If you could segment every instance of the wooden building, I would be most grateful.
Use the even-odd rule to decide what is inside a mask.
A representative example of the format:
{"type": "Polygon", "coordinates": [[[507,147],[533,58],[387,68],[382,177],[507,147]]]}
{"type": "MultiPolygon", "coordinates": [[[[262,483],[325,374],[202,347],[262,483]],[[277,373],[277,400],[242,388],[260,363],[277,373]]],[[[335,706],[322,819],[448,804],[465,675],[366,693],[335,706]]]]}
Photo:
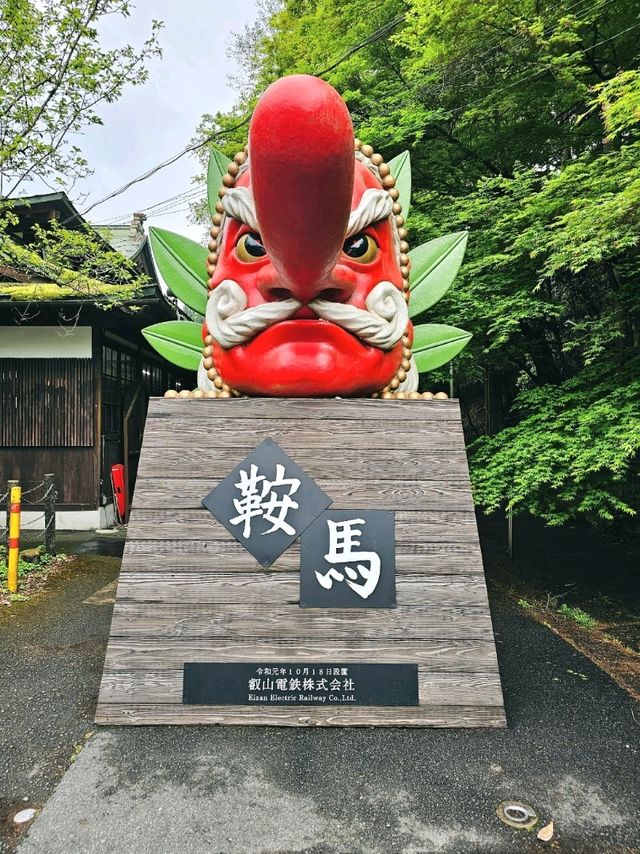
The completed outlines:
{"type": "MultiPolygon", "coordinates": [[[[151,281],[131,296],[107,307],[91,295],[73,294],[6,266],[0,266],[0,494],[7,480],[40,481],[45,473],[56,474],[58,529],[88,529],[108,526],[114,519],[110,471],[114,463],[124,463],[129,496],[132,494],[149,396],[162,394],[167,388],[193,384],[193,377],[168,364],[148,347],[140,329],[158,321],[176,319],[179,312],[157,280],[143,224],[144,216],[137,214],[130,226],[115,226],[102,234],[114,247],[132,260],[151,281]],[[32,299],[25,294],[25,286],[34,283],[48,284],[32,299]]],[[[34,225],[56,219],[78,225],[84,222],[63,193],[33,197],[15,208],[20,220],[11,236],[15,244],[29,245],[34,225]]],[[[25,514],[25,523],[40,513],[25,514]]]]}

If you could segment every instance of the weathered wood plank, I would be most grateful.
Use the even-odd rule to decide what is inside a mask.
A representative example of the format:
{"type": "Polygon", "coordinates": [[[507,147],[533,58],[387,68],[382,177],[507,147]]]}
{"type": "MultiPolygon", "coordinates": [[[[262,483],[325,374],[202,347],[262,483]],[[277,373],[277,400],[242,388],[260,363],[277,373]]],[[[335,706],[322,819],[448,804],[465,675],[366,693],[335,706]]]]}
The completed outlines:
{"type": "MultiPolygon", "coordinates": [[[[469,485],[466,480],[428,481],[341,481],[316,477],[316,483],[333,501],[333,506],[342,509],[391,509],[418,510],[425,512],[447,509],[473,511],[473,504],[469,485]]],[[[197,509],[208,492],[222,480],[205,474],[199,477],[187,477],[171,481],[171,507],[197,509]]],[[[132,508],[167,508],[168,488],[164,482],[155,478],[139,478],[136,484],[132,508]]]]}
{"type": "Polygon", "coordinates": [[[402,421],[408,417],[433,422],[453,422],[460,425],[460,408],[458,399],[439,401],[385,401],[369,399],[351,399],[267,398],[233,399],[221,401],[189,399],[185,401],[168,400],[161,398],[151,398],[149,405],[148,419],[177,418],[182,423],[191,420],[213,424],[220,420],[239,421],[245,419],[255,420],[272,419],[281,420],[310,419],[321,422],[325,418],[352,421],[369,420],[402,421]]]}
{"type": "MultiPolygon", "coordinates": [[[[247,555],[247,550],[229,534],[226,542],[200,539],[196,540],[168,540],[159,547],[156,539],[145,540],[137,538],[126,543],[126,556],[149,554],[157,555],[160,548],[164,557],[175,555],[191,555],[217,559],[220,555],[237,556],[247,555]]],[[[431,556],[437,558],[453,557],[468,561],[480,559],[480,551],[475,543],[441,542],[400,542],[396,546],[396,557],[421,556],[431,556]]],[[[283,565],[299,568],[299,542],[291,546],[282,556],[283,565]]]]}
{"type": "MultiPolygon", "coordinates": [[[[445,706],[472,705],[480,699],[485,706],[498,706],[503,702],[499,675],[495,672],[481,673],[431,673],[419,670],[418,679],[420,706],[445,706]]],[[[127,702],[133,704],[166,703],[180,704],[182,700],[183,670],[179,668],[171,670],[149,671],[104,671],[98,703],[117,703],[123,695],[127,697],[127,702]]]]}
{"type": "MultiPolygon", "coordinates": [[[[268,577],[276,574],[297,575],[300,565],[293,565],[289,557],[282,556],[265,571],[251,556],[232,556],[220,563],[209,559],[202,561],[194,556],[175,554],[168,559],[158,553],[154,554],[130,555],[123,564],[124,571],[153,575],[160,568],[164,571],[175,573],[193,571],[199,571],[213,581],[226,575],[232,576],[238,573],[254,572],[262,577],[268,577]]],[[[461,574],[468,575],[475,574],[482,577],[483,571],[481,564],[475,559],[463,562],[455,556],[438,558],[427,555],[421,556],[407,555],[398,569],[397,576],[399,580],[403,574],[430,576],[435,574],[453,577],[461,574]]]]}
{"type": "MultiPolygon", "coordinates": [[[[214,573],[254,572],[258,573],[299,572],[299,546],[292,547],[284,553],[266,570],[239,544],[234,541],[224,544],[199,540],[191,542],[151,541],[136,540],[126,544],[123,565],[126,570],[146,571],[169,570],[197,570],[214,573]]],[[[423,573],[449,574],[457,573],[469,574],[482,571],[480,549],[470,543],[465,550],[461,545],[457,547],[437,543],[433,544],[407,544],[396,551],[396,575],[423,573]]]]}
{"type": "Polygon", "coordinates": [[[461,706],[430,706],[407,708],[374,708],[360,707],[345,709],[335,707],[326,709],[318,708],[301,708],[297,710],[283,707],[237,707],[181,706],[173,704],[149,704],[145,705],[100,703],[96,709],[96,723],[107,725],[190,724],[229,725],[288,726],[362,726],[472,728],[485,727],[506,727],[506,721],[502,704],[494,707],[481,705],[461,706]]]}
{"type": "MultiPolygon", "coordinates": [[[[468,478],[468,464],[464,447],[440,449],[433,448],[418,451],[414,448],[392,448],[392,464],[390,465],[390,448],[363,448],[350,451],[347,455],[328,448],[312,449],[289,449],[280,443],[278,435],[278,444],[313,478],[321,476],[332,479],[355,480],[377,479],[383,481],[425,480],[442,481],[449,478],[456,480],[468,478]]],[[[140,461],[138,476],[145,478],[183,478],[186,471],[205,472],[219,471],[221,467],[220,448],[215,433],[210,444],[200,442],[181,446],[168,454],[166,447],[150,446],[140,461]]],[[[225,449],[223,468],[229,472],[255,449],[257,443],[240,436],[232,448],[225,449]]]]}
{"type": "MultiPolygon", "coordinates": [[[[205,507],[170,510],[157,508],[153,511],[139,506],[127,527],[127,540],[203,540],[227,542],[232,538],[229,532],[205,507]]],[[[418,510],[396,511],[396,540],[401,543],[478,543],[478,530],[474,513],[467,510],[434,511],[427,515],[418,510]]]]}
{"type": "MultiPolygon", "coordinates": [[[[427,453],[435,450],[464,448],[464,442],[461,424],[444,430],[439,425],[415,420],[394,422],[390,421],[352,423],[345,421],[323,419],[319,424],[307,420],[295,421],[291,420],[277,421],[255,420],[249,432],[241,432],[239,426],[222,418],[214,424],[204,421],[186,421],[178,428],[172,419],[152,419],[146,424],[142,452],[152,446],[165,448],[178,453],[190,443],[196,445],[215,444],[230,462],[235,461],[229,468],[233,468],[239,460],[233,450],[235,445],[253,440],[253,448],[266,438],[272,438],[297,461],[305,450],[328,449],[345,456],[352,451],[361,451],[363,447],[393,450],[406,445],[408,435],[419,436],[419,446],[427,453]]],[[[413,447],[418,447],[418,442],[412,438],[413,447]]]]}
{"type": "Polygon", "coordinates": [[[187,661],[202,662],[258,662],[262,661],[311,663],[324,662],[354,663],[359,662],[392,663],[416,663],[434,672],[479,672],[498,671],[493,640],[472,640],[464,639],[446,640],[392,641],[388,643],[355,639],[336,641],[328,638],[321,642],[265,640],[217,641],[190,639],[122,638],[110,637],[104,666],[110,670],[144,670],[175,669],[187,661]]]}
{"type": "MultiPolygon", "coordinates": [[[[242,573],[222,575],[183,570],[176,572],[135,572],[121,571],[117,592],[118,602],[204,604],[241,604],[246,605],[297,604],[299,600],[299,576],[293,573],[242,573]]],[[[453,576],[442,574],[438,575],[403,575],[397,578],[397,604],[403,606],[425,604],[454,606],[487,605],[486,588],[482,574],[474,574],[453,576]]]]}
{"type": "Polygon", "coordinates": [[[301,609],[298,605],[268,606],[254,605],[250,610],[244,605],[143,604],[118,602],[114,610],[111,628],[111,637],[133,638],[142,637],[161,639],[168,638],[184,639],[239,640],[249,637],[256,638],[303,639],[313,642],[328,638],[334,641],[347,640],[355,635],[361,640],[370,639],[376,641],[459,638],[492,640],[493,636],[491,621],[487,608],[480,606],[442,606],[420,605],[396,607],[391,615],[386,609],[301,609]]]}

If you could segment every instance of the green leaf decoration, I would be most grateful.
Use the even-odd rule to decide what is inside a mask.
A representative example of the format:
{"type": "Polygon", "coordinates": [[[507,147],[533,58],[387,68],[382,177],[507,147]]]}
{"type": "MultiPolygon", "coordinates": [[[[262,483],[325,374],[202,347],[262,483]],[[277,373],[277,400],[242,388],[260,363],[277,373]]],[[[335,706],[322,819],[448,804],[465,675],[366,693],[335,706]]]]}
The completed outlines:
{"type": "Polygon", "coordinates": [[[414,330],[414,336],[412,351],[419,373],[433,370],[445,364],[457,355],[467,344],[472,337],[471,333],[452,326],[441,324],[425,324],[417,326],[414,330]]]}
{"type": "Polygon", "coordinates": [[[207,301],[207,284],[206,261],[208,253],[207,248],[187,238],[161,228],[151,227],[149,231],[154,260],[162,277],[173,295],[198,314],[204,317],[207,301]]]}
{"type": "Polygon", "coordinates": [[[411,261],[411,272],[410,276],[411,298],[409,304],[409,317],[415,317],[432,306],[442,298],[453,282],[461,265],[467,245],[468,231],[454,233],[437,238],[419,246],[409,253],[411,261]]]}
{"type": "Polygon", "coordinates": [[[409,215],[411,194],[411,174],[410,155],[409,151],[404,151],[388,162],[389,169],[396,182],[396,187],[400,195],[398,200],[402,207],[402,211],[405,221],[409,215]]]}
{"type": "Polygon", "coordinates": [[[155,324],[142,330],[142,333],[151,346],[162,356],[170,362],[183,369],[197,371],[202,354],[202,325],[192,321],[168,321],[155,324]]]}
{"type": "Polygon", "coordinates": [[[215,206],[219,200],[218,192],[222,184],[222,179],[226,172],[230,161],[228,157],[216,148],[210,148],[207,176],[207,192],[209,208],[212,217],[216,213],[215,206]]]}

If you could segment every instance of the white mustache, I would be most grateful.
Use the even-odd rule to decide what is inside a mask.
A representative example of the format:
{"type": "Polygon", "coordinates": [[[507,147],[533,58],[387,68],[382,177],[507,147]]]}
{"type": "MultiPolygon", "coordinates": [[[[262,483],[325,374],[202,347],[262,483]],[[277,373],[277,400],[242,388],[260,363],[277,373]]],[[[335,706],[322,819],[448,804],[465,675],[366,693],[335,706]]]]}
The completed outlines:
{"type": "MultiPolygon", "coordinates": [[[[383,350],[391,350],[406,331],[408,320],[408,309],[402,292],[390,282],[382,281],[375,286],[365,300],[366,309],[318,298],[309,303],[309,307],[321,318],[340,326],[370,345],[383,350]]],[[[218,284],[209,297],[206,313],[206,321],[210,333],[219,344],[226,349],[245,343],[272,325],[290,318],[302,307],[302,303],[292,298],[285,300],[266,303],[247,309],[247,296],[237,282],[227,279],[218,284]]]]}

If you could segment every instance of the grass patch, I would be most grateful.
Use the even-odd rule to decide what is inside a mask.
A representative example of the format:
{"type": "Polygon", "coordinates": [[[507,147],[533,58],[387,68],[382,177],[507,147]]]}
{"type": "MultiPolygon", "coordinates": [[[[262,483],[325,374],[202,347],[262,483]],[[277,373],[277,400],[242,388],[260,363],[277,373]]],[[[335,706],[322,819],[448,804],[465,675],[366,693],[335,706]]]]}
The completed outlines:
{"type": "Polygon", "coordinates": [[[571,607],[564,602],[558,610],[559,614],[581,626],[587,628],[592,629],[597,627],[597,621],[586,612],[578,607],[571,607]]]}
{"type": "Polygon", "coordinates": [[[18,581],[19,593],[10,593],[7,588],[8,568],[7,550],[5,546],[0,546],[0,604],[9,604],[26,601],[30,594],[41,588],[48,573],[52,569],[56,569],[69,560],[65,554],[56,555],[48,554],[42,546],[38,548],[32,560],[26,560],[20,557],[18,564],[18,581]]]}

